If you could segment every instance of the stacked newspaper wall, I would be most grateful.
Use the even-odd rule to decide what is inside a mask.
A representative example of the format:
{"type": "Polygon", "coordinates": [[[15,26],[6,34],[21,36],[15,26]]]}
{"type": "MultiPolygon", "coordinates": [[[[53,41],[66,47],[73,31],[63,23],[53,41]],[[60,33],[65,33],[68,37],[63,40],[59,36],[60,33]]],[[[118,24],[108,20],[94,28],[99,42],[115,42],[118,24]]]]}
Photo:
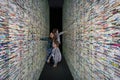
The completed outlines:
{"type": "Polygon", "coordinates": [[[74,76],[74,80],[119,80],[120,78],[120,0],[65,0],[64,4],[63,17],[63,30],[68,31],[66,35],[62,35],[64,36],[63,41],[63,48],[66,60],[69,66],[73,76],[74,76]]]}
{"type": "Polygon", "coordinates": [[[45,61],[45,50],[44,48],[46,43],[42,42],[40,42],[40,37],[47,36],[48,34],[49,26],[48,11],[48,7],[47,0],[0,0],[0,80],[38,80],[39,77],[45,61]]]}

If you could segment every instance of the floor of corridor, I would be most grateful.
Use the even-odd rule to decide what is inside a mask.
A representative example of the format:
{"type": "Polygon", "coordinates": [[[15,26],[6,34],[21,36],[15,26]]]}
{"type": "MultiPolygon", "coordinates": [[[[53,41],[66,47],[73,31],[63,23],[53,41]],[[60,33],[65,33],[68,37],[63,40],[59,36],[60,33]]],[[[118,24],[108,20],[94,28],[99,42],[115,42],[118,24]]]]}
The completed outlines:
{"type": "Polygon", "coordinates": [[[62,57],[62,61],[60,62],[56,68],[51,67],[54,65],[46,63],[40,76],[39,80],[73,80],[73,78],[71,74],[67,64],[64,57],[62,57]]]}

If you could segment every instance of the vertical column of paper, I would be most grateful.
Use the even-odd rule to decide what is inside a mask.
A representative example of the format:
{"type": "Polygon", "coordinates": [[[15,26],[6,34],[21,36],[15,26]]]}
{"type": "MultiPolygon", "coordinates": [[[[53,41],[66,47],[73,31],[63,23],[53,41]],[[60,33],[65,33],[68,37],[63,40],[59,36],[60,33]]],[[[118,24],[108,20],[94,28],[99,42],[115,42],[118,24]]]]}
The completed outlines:
{"type": "Polygon", "coordinates": [[[7,6],[8,6],[7,0],[0,0],[0,80],[3,80],[8,78],[9,76],[8,71],[9,73],[9,67],[8,69],[9,64],[8,59],[9,61],[9,48],[8,50],[9,38],[8,40],[9,36],[8,23],[8,10],[7,6]]]}
{"type": "Polygon", "coordinates": [[[9,0],[9,31],[10,37],[9,39],[11,44],[9,45],[10,53],[9,57],[15,56],[17,56],[12,59],[11,58],[9,66],[10,72],[9,70],[10,78],[8,79],[23,79],[25,75],[26,76],[27,74],[27,66],[25,66],[26,64],[26,60],[27,62],[26,58],[28,54],[27,41],[28,31],[28,27],[26,26],[27,24],[26,22],[27,16],[25,16],[24,3],[23,5],[24,1],[17,1],[9,0]]]}
{"type": "Polygon", "coordinates": [[[75,22],[76,18],[75,15],[76,17],[75,12],[75,10],[74,12],[76,5],[76,3],[75,5],[73,0],[66,0],[65,3],[64,7],[64,11],[63,15],[64,13],[63,26],[64,26],[63,29],[64,30],[68,32],[63,36],[63,52],[65,55],[66,60],[70,68],[70,69],[73,73],[71,74],[76,75],[76,73],[72,71],[75,71],[75,66],[73,65],[76,65],[75,60],[75,52],[74,54],[75,50],[75,44],[76,46],[75,41],[75,34],[76,36],[74,28],[75,29],[77,25],[75,22]]]}
{"type": "MultiPolygon", "coordinates": [[[[114,43],[113,42],[113,38],[112,34],[118,32],[120,32],[116,29],[112,30],[111,26],[112,27],[116,26],[114,25],[113,25],[111,21],[108,21],[109,17],[114,16],[114,14],[112,14],[112,10],[117,7],[119,3],[117,0],[104,1],[102,0],[100,1],[95,1],[92,6],[93,7],[91,7],[93,11],[92,10],[92,14],[94,14],[92,20],[93,22],[92,27],[94,28],[92,33],[93,35],[93,50],[92,50],[94,55],[93,60],[94,58],[94,65],[93,63],[94,69],[93,68],[94,75],[94,79],[98,79],[102,80],[107,79],[115,79],[115,80],[119,79],[119,78],[115,76],[116,72],[114,71],[116,71],[113,67],[112,65],[111,67],[111,61],[114,64],[115,63],[113,59],[114,58],[114,54],[116,54],[120,51],[119,50],[118,48],[112,48],[112,46],[108,44],[114,43]],[[115,6],[116,4],[116,7],[114,6],[115,7],[110,6],[114,4],[115,6]],[[113,50],[115,51],[113,54],[113,50]]],[[[117,63],[116,65],[118,65],[117,63]]]]}
{"type": "Polygon", "coordinates": [[[47,0],[24,0],[0,0],[0,41],[0,79],[3,80],[36,80],[38,79],[44,64],[45,58],[45,51],[44,46],[45,48],[45,43],[40,42],[40,37],[47,36],[49,28],[48,29],[49,24],[48,12],[48,7],[47,0]]]}

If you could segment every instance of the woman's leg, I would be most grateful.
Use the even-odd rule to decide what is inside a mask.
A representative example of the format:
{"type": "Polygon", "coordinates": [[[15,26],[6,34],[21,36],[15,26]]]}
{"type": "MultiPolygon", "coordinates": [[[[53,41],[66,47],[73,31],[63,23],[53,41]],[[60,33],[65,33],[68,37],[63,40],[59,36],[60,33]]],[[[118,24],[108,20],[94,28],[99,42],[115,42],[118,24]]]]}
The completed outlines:
{"type": "Polygon", "coordinates": [[[53,58],[54,62],[54,63],[53,67],[57,67],[57,63],[59,63],[54,59],[53,58]]]}
{"type": "Polygon", "coordinates": [[[46,61],[47,61],[52,52],[52,49],[47,49],[46,61]]]}

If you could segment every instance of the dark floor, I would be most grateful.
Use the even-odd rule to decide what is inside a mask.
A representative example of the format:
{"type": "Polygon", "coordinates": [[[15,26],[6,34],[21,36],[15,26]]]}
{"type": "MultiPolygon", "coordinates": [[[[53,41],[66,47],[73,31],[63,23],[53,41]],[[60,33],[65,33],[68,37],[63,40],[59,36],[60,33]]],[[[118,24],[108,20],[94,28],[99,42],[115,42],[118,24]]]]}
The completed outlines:
{"type": "Polygon", "coordinates": [[[53,68],[52,62],[51,64],[46,63],[40,76],[39,80],[73,80],[73,78],[68,67],[66,62],[64,58],[65,57],[63,57],[61,62],[60,62],[56,68],[53,68]]]}

